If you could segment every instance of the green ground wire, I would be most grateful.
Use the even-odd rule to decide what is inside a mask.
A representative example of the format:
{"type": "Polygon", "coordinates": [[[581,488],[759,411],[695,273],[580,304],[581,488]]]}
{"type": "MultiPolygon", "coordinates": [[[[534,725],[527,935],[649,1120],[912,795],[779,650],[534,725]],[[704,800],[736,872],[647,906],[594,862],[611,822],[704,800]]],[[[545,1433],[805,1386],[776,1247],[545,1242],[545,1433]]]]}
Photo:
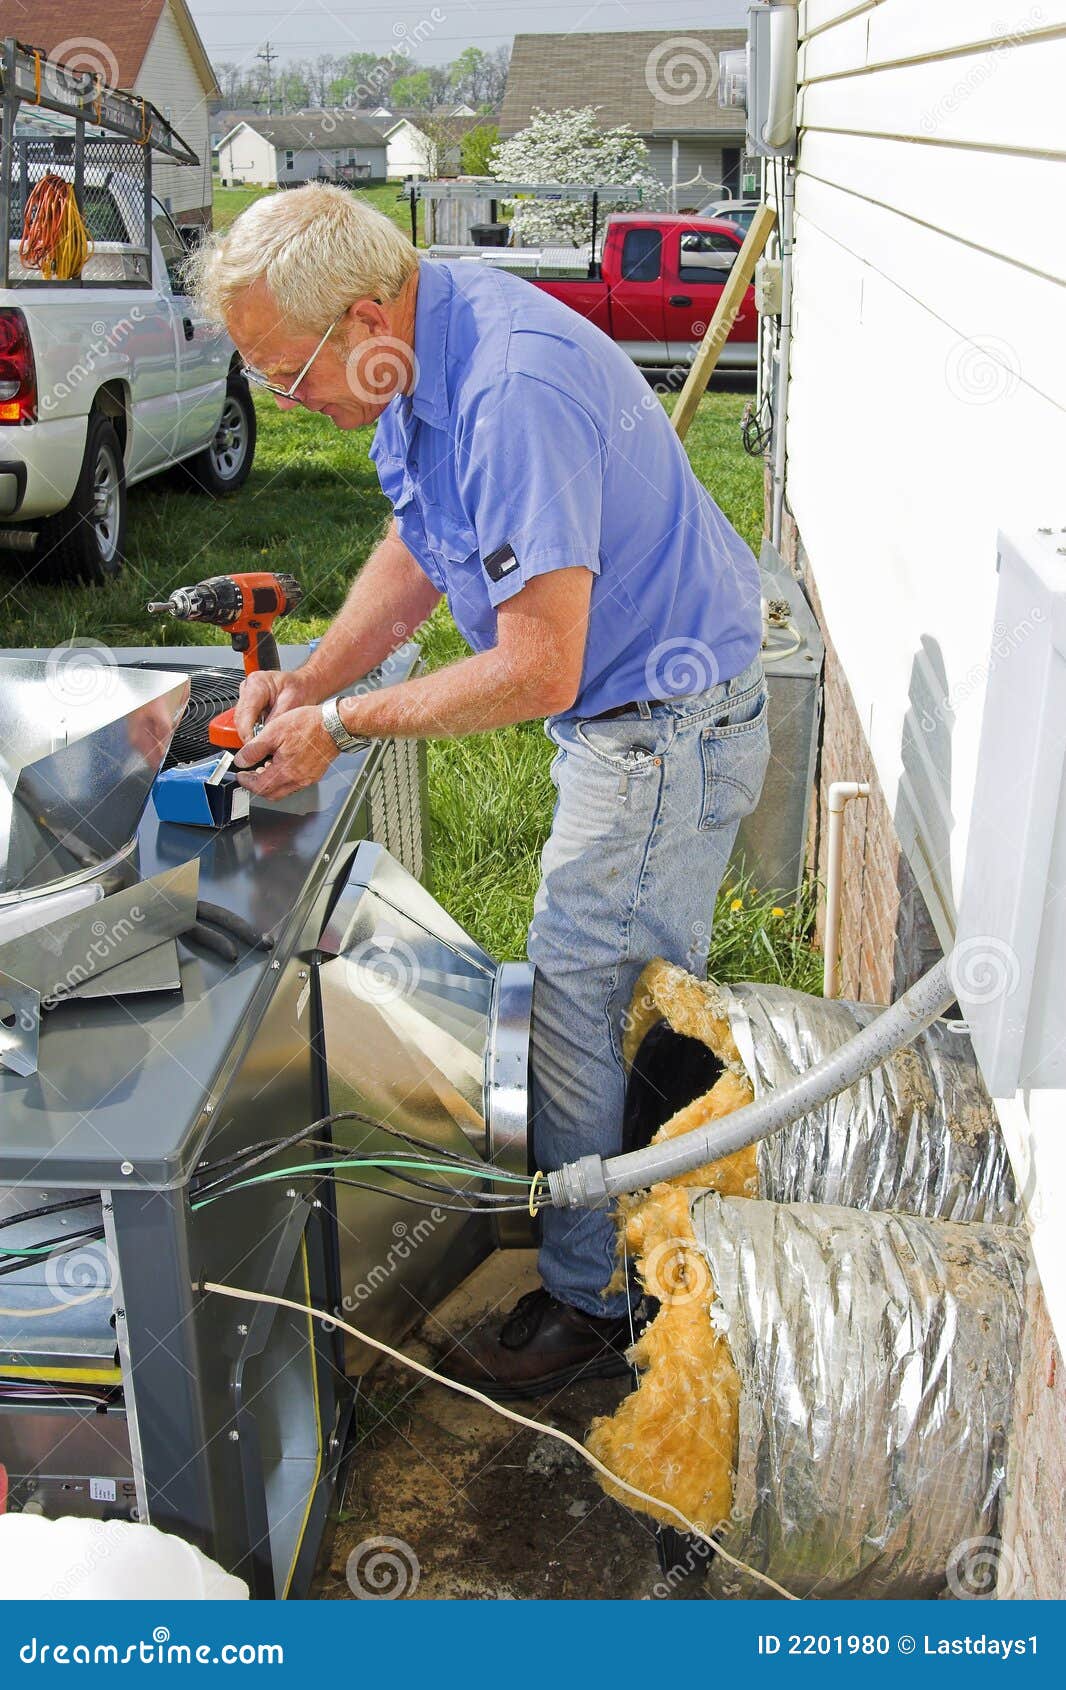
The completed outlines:
{"type": "Polygon", "coordinates": [[[465,1177],[481,1178],[493,1183],[510,1183],[529,1188],[529,1177],[502,1173],[487,1167],[483,1171],[468,1169],[457,1170],[454,1164],[440,1164],[423,1161],[375,1158],[371,1159],[347,1159],[289,1166],[241,1181],[232,1182],[222,1191],[191,1204],[193,1211],[206,1206],[229,1192],[301,1174],[318,1174],[350,1168],[405,1169],[415,1168],[421,1171],[455,1175],[458,1170],[465,1177]]]}

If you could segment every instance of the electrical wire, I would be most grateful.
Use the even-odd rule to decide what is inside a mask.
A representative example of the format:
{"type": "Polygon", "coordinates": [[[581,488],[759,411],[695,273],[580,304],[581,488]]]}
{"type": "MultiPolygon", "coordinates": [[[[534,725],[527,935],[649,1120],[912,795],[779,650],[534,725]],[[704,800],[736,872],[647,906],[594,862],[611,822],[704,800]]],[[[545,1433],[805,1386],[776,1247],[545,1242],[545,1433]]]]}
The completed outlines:
{"type": "Polygon", "coordinates": [[[473,1387],[448,1378],[422,1363],[328,1312],[275,1295],[243,1289],[212,1281],[202,1281],[202,1291],[254,1303],[263,1303],[290,1310],[325,1322],[332,1328],[339,1328],[402,1366],[475,1401],[525,1429],[554,1438],[574,1450],[596,1471],[613,1485],[638,1500],[673,1516],[685,1532],[704,1541],[730,1565],[762,1582],[786,1600],[799,1599],[766,1574],[731,1555],[709,1534],[693,1522],[672,1504],[634,1486],[614,1473],[575,1438],[561,1429],[522,1415],[473,1387]]]}
{"type": "Polygon", "coordinates": [[[26,1222],[61,1212],[68,1212],[77,1208],[99,1204],[100,1198],[98,1192],[91,1195],[58,1201],[29,1210],[23,1210],[0,1219],[0,1230],[26,1222]]]}
{"type": "Polygon", "coordinates": [[[43,279],[70,280],[79,277],[94,248],[77,203],[73,184],[50,170],[37,182],[27,199],[19,248],[19,259],[26,268],[38,268],[43,279]]]}

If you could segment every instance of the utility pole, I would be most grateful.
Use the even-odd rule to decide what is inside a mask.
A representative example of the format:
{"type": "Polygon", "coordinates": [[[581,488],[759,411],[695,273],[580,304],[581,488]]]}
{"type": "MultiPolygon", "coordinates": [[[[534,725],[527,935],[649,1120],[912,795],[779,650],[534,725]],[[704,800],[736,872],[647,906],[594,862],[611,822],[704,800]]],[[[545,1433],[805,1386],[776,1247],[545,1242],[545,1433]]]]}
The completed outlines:
{"type": "Polygon", "coordinates": [[[265,63],[267,79],[267,109],[268,115],[272,115],[272,65],[279,55],[272,50],[270,42],[268,40],[264,49],[257,54],[257,58],[265,63]]]}

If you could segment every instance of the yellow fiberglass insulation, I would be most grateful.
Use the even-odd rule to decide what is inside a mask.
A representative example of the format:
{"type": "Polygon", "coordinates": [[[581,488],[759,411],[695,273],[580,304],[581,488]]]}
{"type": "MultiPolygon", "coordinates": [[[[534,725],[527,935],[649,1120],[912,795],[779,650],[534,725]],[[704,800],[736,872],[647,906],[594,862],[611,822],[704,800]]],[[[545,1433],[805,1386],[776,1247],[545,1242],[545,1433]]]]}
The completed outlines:
{"type": "MultiPolygon", "coordinates": [[[[640,1373],[639,1385],[612,1416],[595,1419],[587,1439],[589,1450],[623,1479],[673,1505],[706,1532],[712,1532],[729,1519],[732,1504],[740,1383],[726,1339],[716,1334],[710,1318],[714,1289],[706,1260],[696,1245],[689,1214],[689,1187],[711,1188],[725,1195],[758,1196],[756,1150],[752,1147],[618,1202],[619,1226],[646,1291],[660,1303],[659,1313],[638,1339],[631,1356],[640,1373]]],[[[630,1006],[623,1049],[628,1068],[649,1028],[664,1018],[675,1031],[704,1041],[726,1068],[707,1093],[678,1111],[655,1133],[652,1143],[679,1136],[752,1102],[754,1093],[731,1033],[727,1012],[713,983],[702,983],[681,968],[657,959],[643,969],[630,1006]]],[[[604,1488],[632,1507],[633,1499],[604,1481],[604,1488]]],[[[646,1512],[676,1527],[675,1517],[648,1507],[646,1512]]]]}

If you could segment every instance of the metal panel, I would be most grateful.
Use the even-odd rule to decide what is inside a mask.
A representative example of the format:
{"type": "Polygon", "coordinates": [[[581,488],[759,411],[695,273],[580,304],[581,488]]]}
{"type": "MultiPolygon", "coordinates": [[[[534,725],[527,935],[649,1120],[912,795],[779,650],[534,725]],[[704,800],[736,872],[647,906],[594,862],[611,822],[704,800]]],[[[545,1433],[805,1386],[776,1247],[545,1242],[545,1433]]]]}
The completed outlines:
{"type": "MultiPolygon", "coordinates": [[[[532,969],[512,963],[499,987],[497,965],[381,847],[369,843],[360,847],[322,937],[319,973],[330,1111],[353,1110],[459,1154],[489,1156],[488,1111],[497,1126],[495,1149],[525,1173],[528,1112],[528,1039],[532,969]]],[[[401,1183],[384,1174],[372,1176],[381,1194],[337,1188],[342,1305],[358,1324],[377,1337],[397,1337],[460,1281],[498,1242],[493,1224],[480,1216],[462,1217],[438,1206],[420,1211],[403,1201],[401,1183]]],[[[402,1146],[367,1120],[334,1123],[334,1142],[363,1155],[395,1155],[402,1146]]],[[[507,1242],[531,1243],[532,1231],[509,1218],[507,1242]]],[[[350,1349],[350,1366],[358,1372],[372,1359],[357,1347],[350,1349]]]]}
{"type": "Polygon", "coordinates": [[[795,896],[804,879],[808,820],[816,764],[821,707],[821,682],[824,646],[818,625],[799,583],[784,564],[768,540],[764,541],[760,561],[763,597],[788,601],[795,634],[775,633],[763,654],[768,686],[768,715],[771,755],[758,807],[740,825],[733,856],[734,864],[751,874],[757,890],[789,900],[795,896]],[[783,646],[799,641],[796,650],[778,659],[773,654],[783,646]]]}

